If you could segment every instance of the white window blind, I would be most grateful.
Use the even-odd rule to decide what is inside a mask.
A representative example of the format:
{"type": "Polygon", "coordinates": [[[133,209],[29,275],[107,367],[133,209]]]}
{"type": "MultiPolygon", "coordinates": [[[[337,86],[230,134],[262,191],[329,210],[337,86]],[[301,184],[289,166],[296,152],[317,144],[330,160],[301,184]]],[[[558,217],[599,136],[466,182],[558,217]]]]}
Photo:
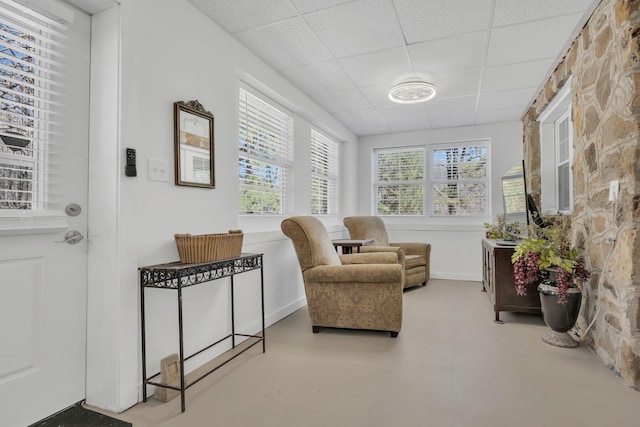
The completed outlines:
{"type": "Polygon", "coordinates": [[[338,188],[339,166],[339,146],[338,142],[313,129],[311,131],[311,213],[333,215],[338,213],[338,188]]]}
{"type": "Polygon", "coordinates": [[[291,205],[293,156],[293,118],[291,113],[272,102],[240,88],[239,95],[239,210],[241,214],[288,214],[291,205]]]}
{"type": "Polygon", "coordinates": [[[457,144],[444,146],[433,146],[431,152],[431,190],[432,216],[461,216],[488,215],[489,209],[488,144],[457,144]]]}
{"type": "Polygon", "coordinates": [[[57,140],[56,122],[61,104],[56,100],[60,95],[60,74],[62,55],[60,51],[63,25],[29,10],[10,0],[0,0],[0,209],[27,210],[40,210],[53,209],[51,189],[56,177],[49,176],[48,163],[55,160],[57,140]]]}
{"type": "Polygon", "coordinates": [[[382,149],[374,150],[374,163],[373,192],[375,200],[374,209],[376,215],[422,215],[424,211],[425,165],[425,150],[423,146],[399,149],[382,149]]]}

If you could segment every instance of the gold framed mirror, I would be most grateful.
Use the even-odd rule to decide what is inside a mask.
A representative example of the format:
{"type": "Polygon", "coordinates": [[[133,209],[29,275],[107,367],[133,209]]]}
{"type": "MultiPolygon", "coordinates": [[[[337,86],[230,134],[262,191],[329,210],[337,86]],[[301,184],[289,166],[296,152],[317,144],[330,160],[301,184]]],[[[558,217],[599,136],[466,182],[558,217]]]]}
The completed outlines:
{"type": "Polygon", "coordinates": [[[175,151],[175,181],[176,185],[210,188],[215,188],[214,151],[214,116],[203,107],[198,100],[185,102],[179,101],[174,103],[174,129],[175,151]]]}

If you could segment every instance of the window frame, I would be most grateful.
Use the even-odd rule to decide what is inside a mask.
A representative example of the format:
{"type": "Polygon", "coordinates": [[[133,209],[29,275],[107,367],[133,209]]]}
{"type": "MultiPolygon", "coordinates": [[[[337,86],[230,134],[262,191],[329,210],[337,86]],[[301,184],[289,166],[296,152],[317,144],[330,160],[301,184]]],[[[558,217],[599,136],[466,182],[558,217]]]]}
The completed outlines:
{"type": "MultiPolygon", "coordinates": [[[[340,155],[340,142],[312,127],[310,134],[310,154],[311,160],[310,165],[311,169],[310,188],[310,213],[316,215],[337,215],[339,211],[340,155]],[[323,201],[326,208],[326,212],[321,212],[315,209],[314,202],[314,181],[322,181],[326,183],[327,194],[323,201]],[[314,165],[322,163],[322,158],[318,157],[324,153],[318,153],[319,145],[324,145],[326,154],[326,168],[319,168],[314,165]]],[[[323,199],[321,195],[317,199],[323,199]]]]}
{"type": "Polygon", "coordinates": [[[371,215],[401,217],[420,217],[437,219],[468,218],[482,218],[491,217],[492,205],[491,164],[491,138],[480,138],[469,140],[409,145],[394,147],[376,147],[372,149],[371,172],[371,215]],[[433,151],[447,147],[454,147],[477,146],[480,145],[484,146],[486,150],[485,176],[481,181],[485,182],[486,188],[485,212],[480,214],[458,215],[436,215],[433,211],[433,160],[433,151]],[[422,212],[418,214],[397,213],[399,214],[379,213],[378,189],[381,183],[378,178],[378,154],[385,152],[399,152],[413,150],[421,150],[423,154],[423,171],[421,180],[405,181],[389,181],[390,183],[413,184],[422,184],[422,212]]]}
{"type": "Polygon", "coordinates": [[[571,108],[569,107],[554,123],[555,168],[556,174],[556,195],[558,212],[562,214],[570,214],[573,210],[573,187],[572,183],[573,179],[572,170],[573,146],[571,115],[571,108]],[[564,193],[562,171],[563,169],[568,171],[567,178],[568,180],[567,187],[568,194],[564,193]],[[566,138],[561,138],[561,127],[563,122],[566,122],[566,138]],[[561,145],[564,141],[566,144],[566,158],[562,159],[562,150],[561,145]],[[565,196],[568,198],[568,205],[562,201],[565,196]]]}
{"type": "Polygon", "coordinates": [[[374,148],[372,151],[372,205],[371,209],[373,215],[384,216],[392,216],[397,217],[402,216],[417,217],[421,217],[425,216],[426,208],[427,169],[426,160],[426,146],[423,144],[418,145],[397,147],[386,147],[374,148]],[[390,153],[411,152],[414,151],[422,151],[422,178],[414,180],[383,181],[379,180],[379,163],[378,155],[382,153],[390,153]],[[414,214],[405,212],[396,214],[384,213],[380,213],[379,208],[378,194],[380,186],[394,186],[392,185],[403,186],[422,185],[421,191],[422,195],[421,200],[421,212],[414,214]]]}
{"type": "Polygon", "coordinates": [[[479,218],[491,216],[491,140],[485,138],[445,143],[430,144],[430,154],[429,158],[430,162],[429,189],[429,216],[433,218],[479,218]],[[458,184],[484,183],[486,190],[484,204],[485,209],[483,213],[460,214],[451,215],[439,214],[435,213],[434,186],[437,183],[445,184],[454,181],[458,184]],[[436,169],[435,164],[435,152],[439,150],[454,148],[476,147],[483,146],[485,150],[485,158],[484,169],[485,173],[483,178],[459,178],[455,180],[442,179],[438,179],[434,177],[436,169]]]}
{"type": "MultiPolygon", "coordinates": [[[[238,211],[240,216],[285,216],[292,213],[294,205],[293,194],[294,164],[294,124],[293,113],[275,101],[261,93],[257,90],[245,84],[240,84],[238,91],[238,122],[238,211]],[[274,152],[282,151],[280,156],[268,157],[266,153],[262,157],[254,154],[248,154],[242,155],[242,145],[243,132],[242,128],[243,118],[242,102],[243,92],[246,93],[245,100],[245,120],[248,124],[246,100],[250,99],[257,104],[261,105],[265,110],[270,109],[272,113],[282,115],[284,128],[280,129],[284,134],[284,140],[277,146],[260,146],[265,152],[270,150],[274,152]],[[285,178],[280,184],[278,194],[280,208],[278,212],[270,211],[245,211],[241,209],[243,185],[243,179],[241,175],[242,163],[243,158],[255,164],[262,163],[278,170],[279,176],[285,178]]],[[[264,123],[273,124],[271,115],[263,119],[263,125],[258,124],[258,129],[265,133],[269,131],[264,123]]],[[[261,173],[267,173],[264,169],[261,173]]]]}
{"type": "Polygon", "coordinates": [[[572,96],[571,84],[572,76],[564,84],[537,119],[540,127],[540,155],[541,161],[540,165],[541,187],[541,211],[546,214],[559,215],[571,215],[573,211],[573,174],[572,167],[574,162],[572,108],[571,104],[572,96]],[[560,179],[558,172],[558,122],[564,118],[568,118],[568,166],[569,176],[568,180],[569,192],[569,209],[560,209],[560,193],[559,189],[560,179]]]}

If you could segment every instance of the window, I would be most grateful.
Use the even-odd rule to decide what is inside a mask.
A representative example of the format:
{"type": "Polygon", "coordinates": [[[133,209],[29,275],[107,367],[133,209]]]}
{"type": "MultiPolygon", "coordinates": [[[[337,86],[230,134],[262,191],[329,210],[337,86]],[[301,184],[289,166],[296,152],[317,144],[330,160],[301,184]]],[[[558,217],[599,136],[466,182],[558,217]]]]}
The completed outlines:
{"type": "Polygon", "coordinates": [[[49,180],[47,169],[48,157],[54,154],[55,144],[50,144],[56,117],[51,100],[59,95],[56,91],[55,74],[48,70],[59,68],[60,53],[56,51],[58,34],[55,30],[60,25],[35,13],[24,14],[20,11],[13,12],[7,4],[0,11],[0,209],[17,210],[43,210],[51,208],[47,195],[49,180]]]}
{"type": "Polygon", "coordinates": [[[333,215],[338,213],[338,185],[339,163],[339,145],[337,141],[323,135],[317,131],[312,129],[311,132],[311,213],[333,215]]]}
{"type": "Polygon", "coordinates": [[[573,180],[571,168],[573,160],[573,129],[571,119],[571,79],[569,79],[551,101],[547,107],[540,115],[538,119],[540,123],[540,154],[541,162],[540,166],[541,182],[541,207],[543,212],[557,214],[570,214],[573,209],[573,180]]]}
{"type": "Polygon", "coordinates": [[[558,211],[571,211],[572,195],[570,155],[572,150],[570,127],[570,122],[569,111],[566,111],[555,123],[555,141],[557,186],[558,198],[558,211]]]}
{"type": "Polygon", "coordinates": [[[399,149],[384,149],[374,150],[374,165],[373,190],[375,202],[374,207],[374,215],[424,215],[425,162],[425,150],[423,146],[399,149]]]}
{"type": "Polygon", "coordinates": [[[488,143],[441,145],[432,147],[431,154],[431,192],[432,216],[464,216],[489,215],[489,206],[488,143]]]}
{"type": "Polygon", "coordinates": [[[272,101],[255,95],[242,88],[239,92],[239,213],[244,214],[286,214],[292,205],[291,186],[293,163],[293,119],[292,114],[272,101]]]}

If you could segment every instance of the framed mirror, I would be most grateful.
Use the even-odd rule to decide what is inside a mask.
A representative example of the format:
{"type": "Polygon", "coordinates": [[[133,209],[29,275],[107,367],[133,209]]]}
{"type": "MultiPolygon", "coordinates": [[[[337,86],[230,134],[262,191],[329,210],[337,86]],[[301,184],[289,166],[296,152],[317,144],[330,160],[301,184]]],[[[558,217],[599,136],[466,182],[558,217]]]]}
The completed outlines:
{"type": "Polygon", "coordinates": [[[186,102],[179,101],[174,103],[174,114],[175,166],[176,185],[191,186],[209,188],[215,188],[214,153],[214,116],[203,107],[198,100],[186,102]]]}

